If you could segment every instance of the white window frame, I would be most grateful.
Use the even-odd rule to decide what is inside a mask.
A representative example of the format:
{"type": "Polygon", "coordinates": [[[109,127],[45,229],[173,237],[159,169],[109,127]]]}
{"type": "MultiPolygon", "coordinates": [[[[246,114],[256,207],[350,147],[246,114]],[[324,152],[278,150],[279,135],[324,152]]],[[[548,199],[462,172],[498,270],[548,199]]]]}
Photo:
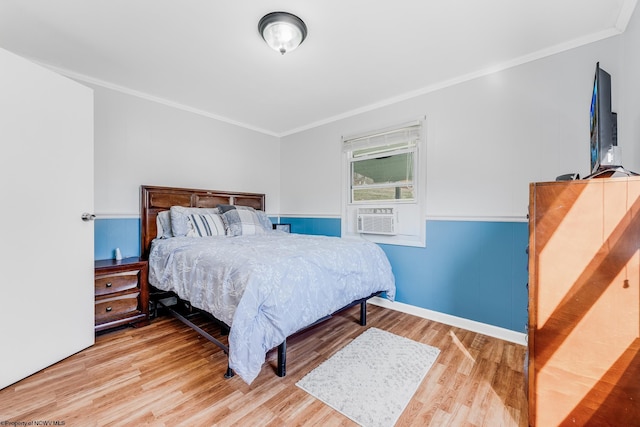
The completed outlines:
{"type": "MultiPolygon", "coordinates": [[[[409,246],[425,247],[426,209],[426,136],[424,119],[343,138],[342,143],[343,180],[341,226],[341,235],[346,238],[363,238],[379,243],[409,246]],[[413,152],[413,199],[392,199],[365,201],[354,201],[352,179],[353,163],[366,158],[375,158],[380,156],[372,155],[358,159],[352,155],[359,150],[380,147],[386,156],[408,152],[413,152]],[[365,233],[358,233],[356,224],[358,208],[393,208],[397,232],[392,235],[388,235],[365,233]],[[404,145],[394,150],[393,146],[404,145]]],[[[383,187],[399,186],[395,183],[379,185],[383,187]]],[[[372,184],[364,187],[373,189],[377,184],[372,184]]]]}

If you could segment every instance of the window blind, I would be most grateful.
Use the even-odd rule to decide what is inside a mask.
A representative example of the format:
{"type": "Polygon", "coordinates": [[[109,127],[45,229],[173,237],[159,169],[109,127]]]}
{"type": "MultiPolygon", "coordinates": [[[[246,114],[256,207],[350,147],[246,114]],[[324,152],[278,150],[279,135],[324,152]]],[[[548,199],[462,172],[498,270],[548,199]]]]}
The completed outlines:
{"type": "Polygon", "coordinates": [[[421,122],[414,122],[397,127],[373,132],[374,133],[346,138],[343,137],[343,152],[350,152],[375,147],[381,148],[395,146],[412,146],[416,145],[421,133],[421,122]]]}

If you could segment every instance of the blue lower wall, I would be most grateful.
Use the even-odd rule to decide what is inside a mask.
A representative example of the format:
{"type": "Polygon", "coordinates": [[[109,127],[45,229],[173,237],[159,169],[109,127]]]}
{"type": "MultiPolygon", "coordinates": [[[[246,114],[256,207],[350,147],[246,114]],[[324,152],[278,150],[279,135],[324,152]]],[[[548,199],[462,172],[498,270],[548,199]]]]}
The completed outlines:
{"type": "Polygon", "coordinates": [[[291,224],[291,232],[295,233],[317,235],[335,236],[337,237],[341,236],[341,223],[340,219],[332,218],[304,218],[284,217],[280,217],[280,223],[287,223],[291,224]]]}
{"type": "MultiPolygon", "coordinates": [[[[396,301],[415,306],[520,332],[526,332],[528,296],[526,284],[528,280],[526,247],[528,243],[528,224],[523,222],[457,221],[426,221],[426,248],[422,248],[388,245],[381,245],[389,259],[396,279],[397,290],[396,301]]],[[[115,247],[119,247],[124,257],[140,255],[140,221],[136,219],[103,219],[95,222],[95,259],[112,258],[115,247]]],[[[279,222],[290,224],[293,233],[340,236],[341,222],[336,218],[304,218],[282,217],[279,222]]]]}
{"type": "Polygon", "coordinates": [[[526,332],[528,297],[527,283],[528,279],[526,247],[528,243],[528,228],[527,223],[491,222],[427,221],[426,237],[427,241],[426,249],[387,245],[382,245],[391,263],[397,283],[396,301],[520,332],[526,332]]]}
{"type": "MultiPolygon", "coordinates": [[[[528,279],[527,266],[528,224],[524,222],[458,221],[426,221],[426,248],[389,245],[380,245],[389,258],[396,280],[397,290],[396,301],[419,307],[500,327],[519,332],[526,332],[528,299],[527,283],[528,279]]],[[[279,222],[291,224],[291,231],[295,233],[341,236],[341,219],[281,217],[279,222]]]]}

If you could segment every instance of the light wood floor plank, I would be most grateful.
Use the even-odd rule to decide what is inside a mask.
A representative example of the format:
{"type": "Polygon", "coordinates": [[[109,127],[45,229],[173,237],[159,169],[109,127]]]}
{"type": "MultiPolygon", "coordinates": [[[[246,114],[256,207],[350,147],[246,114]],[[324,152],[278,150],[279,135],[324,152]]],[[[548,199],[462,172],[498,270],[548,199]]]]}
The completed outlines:
{"type": "MultiPolygon", "coordinates": [[[[352,421],[295,386],[297,381],[364,331],[368,327],[375,327],[439,348],[441,353],[399,420],[396,426],[527,426],[527,412],[523,368],[525,347],[369,304],[367,327],[358,326],[358,308],[351,309],[310,330],[288,339],[287,377],[276,377],[276,351],[267,353],[267,361],[253,384],[249,386],[238,377],[223,379],[227,364],[224,352],[170,316],[154,319],[150,325],[139,329],[127,328],[106,333],[97,337],[95,345],[0,391],[0,420],[7,421],[59,420],[67,425],[144,425],[163,426],[184,425],[335,426],[355,426],[352,421]]],[[[203,320],[200,325],[215,336],[221,336],[218,328],[203,320]]]]}

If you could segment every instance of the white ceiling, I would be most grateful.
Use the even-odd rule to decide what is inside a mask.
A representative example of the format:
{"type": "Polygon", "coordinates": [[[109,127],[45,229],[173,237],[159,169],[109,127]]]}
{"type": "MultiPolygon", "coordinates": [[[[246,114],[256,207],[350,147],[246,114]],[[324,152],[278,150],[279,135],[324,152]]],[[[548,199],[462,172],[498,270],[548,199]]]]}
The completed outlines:
{"type": "Polygon", "coordinates": [[[0,0],[0,46],[53,68],[69,76],[138,95],[277,136],[281,136],[427,92],[431,90],[623,32],[638,0],[320,0],[316,1],[286,0],[0,0]],[[296,14],[307,23],[309,36],[298,49],[283,56],[267,47],[256,30],[259,19],[267,13],[281,10],[296,14]]]}

